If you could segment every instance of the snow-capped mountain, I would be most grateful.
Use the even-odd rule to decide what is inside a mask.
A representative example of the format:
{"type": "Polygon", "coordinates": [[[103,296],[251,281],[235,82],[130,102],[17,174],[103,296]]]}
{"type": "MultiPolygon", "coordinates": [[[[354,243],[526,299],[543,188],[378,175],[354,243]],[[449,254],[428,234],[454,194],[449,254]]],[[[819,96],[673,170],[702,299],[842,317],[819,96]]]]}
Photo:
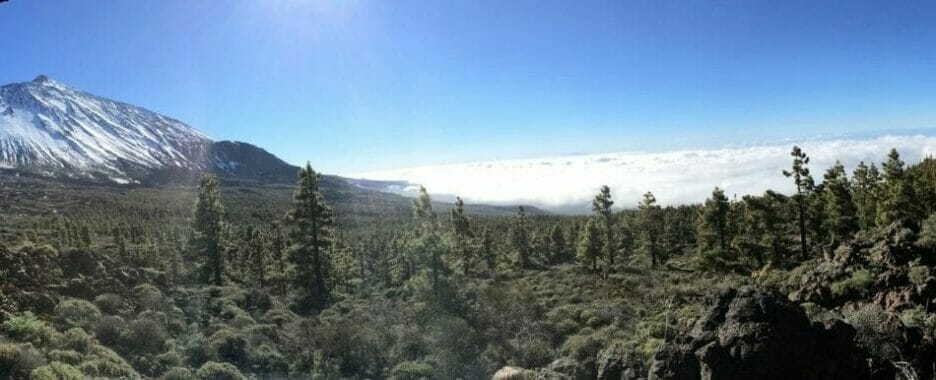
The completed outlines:
{"type": "Polygon", "coordinates": [[[296,169],[263,150],[246,143],[214,142],[207,136],[182,122],[139,107],[89,94],[41,75],[30,82],[10,84],[0,87],[0,167],[57,177],[104,180],[120,183],[163,182],[171,177],[184,177],[199,171],[208,170],[234,177],[257,177],[270,180],[294,180],[296,169]]]}

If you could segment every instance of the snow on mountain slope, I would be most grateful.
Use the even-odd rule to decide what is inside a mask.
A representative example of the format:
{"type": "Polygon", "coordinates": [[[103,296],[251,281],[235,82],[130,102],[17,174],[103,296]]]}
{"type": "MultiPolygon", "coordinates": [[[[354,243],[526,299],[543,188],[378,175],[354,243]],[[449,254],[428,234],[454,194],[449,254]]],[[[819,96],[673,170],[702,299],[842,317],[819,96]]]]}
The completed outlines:
{"type": "MultiPolygon", "coordinates": [[[[138,182],[154,170],[196,170],[202,168],[214,169],[214,159],[205,156],[213,142],[204,134],[181,122],[142,108],[88,94],[41,75],[31,82],[10,84],[0,87],[0,167],[20,169],[53,176],[106,179],[117,182],[138,182]]],[[[231,158],[226,158],[225,164],[231,166],[231,158]]]]}

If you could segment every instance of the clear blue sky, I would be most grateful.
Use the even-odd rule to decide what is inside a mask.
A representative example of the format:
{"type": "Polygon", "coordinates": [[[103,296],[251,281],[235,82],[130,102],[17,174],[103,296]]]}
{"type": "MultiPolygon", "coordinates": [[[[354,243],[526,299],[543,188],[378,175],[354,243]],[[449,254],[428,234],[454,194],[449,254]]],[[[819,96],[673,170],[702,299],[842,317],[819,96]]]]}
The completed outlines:
{"type": "Polygon", "coordinates": [[[936,124],[936,2],[790,1],[449,1],[316,1],[294,0],[217,1],[203,0],[154,1],[12,0],[0,5],[0,83],[26,81],[42,73],[86,91],[143,106],[184,121],[218,139],[242,140],[257,144],[295,164],[308,160],[325,172],[338,173],[428,164],[588,152],[693,147],[816,134],[899,128],[930,128],[936,124]]]}

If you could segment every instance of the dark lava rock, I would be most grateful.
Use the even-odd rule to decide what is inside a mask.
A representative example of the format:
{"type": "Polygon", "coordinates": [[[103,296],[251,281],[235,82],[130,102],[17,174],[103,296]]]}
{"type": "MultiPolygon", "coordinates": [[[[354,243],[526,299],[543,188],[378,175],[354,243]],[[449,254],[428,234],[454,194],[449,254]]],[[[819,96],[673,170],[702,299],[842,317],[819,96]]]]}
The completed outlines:
{"type": "Polygon", "coordinates": [[[855,330],[841,321],[827,326],[811,323],[802,308],[776,293],[750,288],[739,290],[729,290],[719,295],[714,305],[698,320],[694,329],[688,336],[678,338],[657,353],[649,374],[649,379],[870,379],[865,353],[854,344],[855,330]]]}

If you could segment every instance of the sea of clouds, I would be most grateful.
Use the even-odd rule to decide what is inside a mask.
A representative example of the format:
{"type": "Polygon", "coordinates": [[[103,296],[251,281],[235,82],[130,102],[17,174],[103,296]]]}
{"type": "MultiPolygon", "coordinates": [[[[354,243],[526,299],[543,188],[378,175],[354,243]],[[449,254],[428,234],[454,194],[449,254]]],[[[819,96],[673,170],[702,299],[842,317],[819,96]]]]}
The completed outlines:
{"type": "MultiPolygon", "coordinates": [[[[353,177],[377,180],[402,180],[423,185],[432,193],[444,197],[459,195],[467,202],[503,205],[528,204],[556,211],[573,212],[586,211],[590,201],[601,185],[609,185],[617,207],[634,207],[645,192],[652,191],[662,205],[702,202],[717,185],[730,196],[759,194],[768,189],[789,193],[793,189],[791,180],[782,175],[782,170],[790,168],[791,160],[790,152],[793,145],[799,145],[811,158],[809,166],[815,179],[819,182],[825,170],[837,160],[842,161],[849,173],[860,161],[882,163],[891,148],[896,148],[905,162],[914,163],[927,156],[936,153],[936,136],[916,135],[885,135],[876,137],[819,139],[771,145],[658,152],[628,152],[549,157],[533,159],[506,160],[409,168],[357,174],[353,177]]],[[[411,188],[401,192],[413,193],[411,188]]]]}

